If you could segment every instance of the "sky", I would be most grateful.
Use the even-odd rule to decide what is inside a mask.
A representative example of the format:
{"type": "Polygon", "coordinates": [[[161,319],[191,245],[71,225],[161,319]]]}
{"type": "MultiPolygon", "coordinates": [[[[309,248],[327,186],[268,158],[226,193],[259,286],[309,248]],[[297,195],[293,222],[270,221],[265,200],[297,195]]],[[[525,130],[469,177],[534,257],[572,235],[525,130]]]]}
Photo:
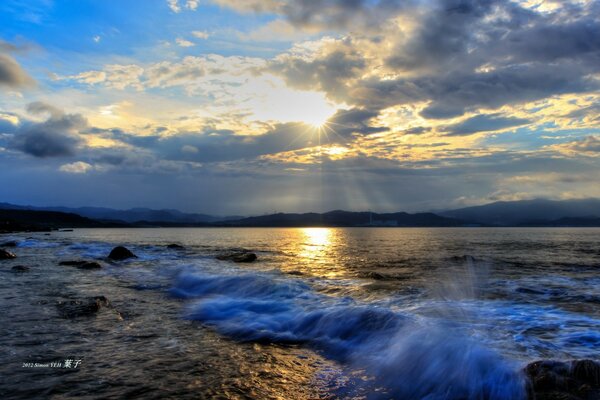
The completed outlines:
{"type": "Polygon", "coordinates": [[[0,201],[41,206],[81,206],[170,208],[221,215],[252,215],[274,212],[298,212],[335,210],[414,211],[454,208],[497,201],[538,198],[565,199],[600,196],[600,0],[147,0],[2,0],[0,6],[0,201]]]}

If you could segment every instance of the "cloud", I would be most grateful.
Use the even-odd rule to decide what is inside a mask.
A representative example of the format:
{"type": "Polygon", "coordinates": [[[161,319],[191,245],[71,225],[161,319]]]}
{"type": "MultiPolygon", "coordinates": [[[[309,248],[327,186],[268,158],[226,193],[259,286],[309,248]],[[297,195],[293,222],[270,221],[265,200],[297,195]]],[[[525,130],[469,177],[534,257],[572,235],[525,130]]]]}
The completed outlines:
{"type": "Polygon", "coordinates": [[[73,80],[90,85],[101,84],[111,88],[124,89],[131,87],[137,90],[142,90],[146,88],[184,86],[189,90],[202,83],[202,79],[209,74],[216,78],[227,80],[233,80],[237,86],[246,79],[247,75],[251,75],[265,62],[259,58],[233,56],[227,57],[212,54],[198,57],[187,56],[177,62],[163,61],[145,65],[130,64],[126,65],[116,64],[109,64],[102,69],[82,72],[78,74],[60,77],[64,80],[73,80]]]}
{"type": "Polygon", "coordinates": [[[68,173],[77,174],[84,174],[93,169],[94,168],[92,165],[85,162],[77,161],[79,162],[68,163],[70,164],[64,164],[59,167],[59,171],[68,173]]]}
{"type": "Polygon", "coordinates": [[[25,121],[20,124],[14,133],[11,146],[16,149],[38,158],[63,157],[71,156],[75,154],[77,149],[82,142],[80,135],[81,131],[88,127],[86,119],[79,114],[65,114],[60,110],[50,105],[40,102],[36,102],[28,105],[28,111],[32,114],[38,115],[48,112],[49,116],[47,120],[40,122],[25,121]]]}
{"type": "Polygon", "coordinates": [[[247,0],[243,1],[231,0],[212,0],[213,2],[222,6],[228,7],[240,12],[256,12],[282,15],[294,25],[299,27],[330,30],[335,29],[369,29],[378,27],[384,21],[394,16],[413,1],[399,0],[354,0],[350,1],[330,0],[247,0]]]}
{"type": "Polygon", "coordinates": [[[443,128],[440,130],[447,136],[465,136],[483,132],[492,132],[525,125],[531,123],[532,121],[528,119],[512,117],[507,117],[500,114],[482,114],[467,119],[456,124],[450,125],[443,128]]]}
{"type": "Polygon", "coordinates": [[[195,30],[197,31],[192,31],[192,35],[196,38],[201,39],[207,39],[211,36],[210,35],[207,31],[201,31],[195,30]]]}
{"type": "Polygon", "coordinates": [[[569,152],[583,153],[587,153],[591,154],[600,153],[600,136],[595,136],[591,135],[581,139],[563,144],[553,146],[553,148],[569,152]]]}
{"type": "Polygon", "coordinates": [[[338,110],[327,122],[326,129],[342,137],[348,137],[354,134],[365,135],[389,131],[389,128],[385,127],[375,127],[370,125],[371,120],[378,116],[379,113],[363,109],[351,109],[349,110],[338,110]]]}
{"type": "Polygon", "coordinates": [[[178,3],[179,3],[178,0],[167,0],[167,4],[170,9],[175,13],[179,13],[181,10],[181,8],[178,3]]]}
{"type": "Polygon", "coordinates": [[[0,40],[0,86],[6,86],[12,88],[32,87],[35,83],[34,79],[20,66],[14,58],[7,54],[4,54],[3,51],[16,49],[16,47],[0,40]]]}
{"type": "MultiPolygon", "coordinates": [[[[167,1],[167,5],[174,13],[178,13],[182,11],[182,7],[179,2],[179,0],[165,0],[167,1]]],[[[193,11],[196,10],[199,4],[199,0],[187,0],[184,2],[182,2],[183,6],[188,9],[193,11]]]]}
{"type": "Polygon", "coordinates": [[[331,97],[342,101],[347,99],[347,93],[354,80],[360,77],[365,71],[367,64],[360,51],[352,46],[352,42],[345,40],[338,40],[334,41],[326,41],[311,58],[291,53],[279,56],[270,63],[269,70],[282,76],[290,86],[305,90],[316,90],[323,91],[331,97]]]}
{"type": "Polygon", "coordinates": [[[183,47],[192,47],[196,44],[190,41],[179,37],[175,40],[178,46],[183,47]]]}
{"type": "MultiPolygon", "coordinates": [[[[290,85],[326,92],[329,97],[352,106],[382,109],[405,104],[428,103],[420,116],[429,119],[448,119],[484,108],[492,111],[505,105],[520,104],[568,93],[588,93],[599,89],[600,80],[591,78],[600,74],[600,42],[594,39],[600,34],[600,20],[594,17],[598,12],[588,3],[575,9],[566,5],[557,10],[542,12],[523,7],[520,3],[495,0],[435,0],[430,2],[417,2],[403,6],[389,2],[390,16],[380,16],[376,31],[353,26],[346,36],[335,41],[323,40],[317,50],[307,54],[292,50],[274,60],[270,70],[283,76],[290,85]],[[334,70],[342,71],[339,75],[325,73],[334,70]]],[[[383,2],[345,2],[343,8],[361,10],[383,8],[383,2]]],[[[286,3],[276,9],[293,21],[286,7],[303,7],[304,1],[293,6],[286,3]]],[[[305,19],[315,19],[309,11],[305,19]]],[[[326,0],[313,3],[330,5],[326,0]]],[[[324,17],[315,9],[315,14],[324,17]]]]}

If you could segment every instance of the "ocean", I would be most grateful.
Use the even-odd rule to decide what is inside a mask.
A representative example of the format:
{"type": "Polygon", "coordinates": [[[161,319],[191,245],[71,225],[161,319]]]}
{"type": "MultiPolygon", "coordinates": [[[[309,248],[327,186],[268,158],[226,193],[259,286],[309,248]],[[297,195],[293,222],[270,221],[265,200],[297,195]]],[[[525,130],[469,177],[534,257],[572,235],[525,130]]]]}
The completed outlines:
{"type": "Polygon", "coordinates": [[[97,399],[101,398],[196,399],[481,399],[498,400],[527,398],[522,368],[537,359],[600,359],[600,229],[592,228],[288,228],[159,228],[155,229],[77,229],[71,232],[23,233],[0,236],[0,243],[14,240],[16,259],[0,261],[0,399],[97,399]],[[86,315],[65,315],[65,308],[96,295],[107,299],[99,311],[86,315]],[[245,250],[256,253],[258,259],[250,264],[215,259],[220,254],[245,250]],[[138,258],[115,262],[105,259],[117,244],[128,247],[138,258]],[[58,264],[70,260],[98,261],[103,268],[89,270],[58,264]],[[17,265],[29,266],[29,272],[16,273],[11,269],[17,265]],[[167,248],[168,244],[179,244],[184,248],[167,248]]]}

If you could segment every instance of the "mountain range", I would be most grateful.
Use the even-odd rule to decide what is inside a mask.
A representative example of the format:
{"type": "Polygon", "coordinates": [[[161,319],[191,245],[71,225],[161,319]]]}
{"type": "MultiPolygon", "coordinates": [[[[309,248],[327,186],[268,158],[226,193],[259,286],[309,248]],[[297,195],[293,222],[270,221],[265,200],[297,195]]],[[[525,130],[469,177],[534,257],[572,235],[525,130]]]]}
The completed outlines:
{"type": "Polygon", "coordinates": [[[547,224],[551,226],[555,225],[560,226],[560,219],[564,224],[573,223],[579,223],[600,218],[600,199],[551,200],[543,199],[536,199],[532,200],[512,201],[504,201],[483,205],[439,212],[437,213],[442,216],[475,222],[480,224],[498,226],[543,226],[547,224]]]}
{"type": "Polygon", "coordinates": [[[0,202],[0,223],[6,227],[10,226],[25,227],[29,230],[36,226],[43,229],[73,227],[96,227],[193,226],[234,227],[292,227],[315,226],[342,227],[374,226],[389,227],[445,227],[478,226],[558,227],[565,226],[600,227],[600,199],[554,200],[536,199],[532,200],[501,202],[450,210],[409,214],[405,212],[389,213],[357,212],[338,210],[322,213],[280,213],[250,217],[231,216],[222,217],[193,213],[185,213],[171,209],[156,210],[145,208],[133,208],[128,210],[94,207],[71,208],[65,207],[43,207],[23,206],[0,202]]]}

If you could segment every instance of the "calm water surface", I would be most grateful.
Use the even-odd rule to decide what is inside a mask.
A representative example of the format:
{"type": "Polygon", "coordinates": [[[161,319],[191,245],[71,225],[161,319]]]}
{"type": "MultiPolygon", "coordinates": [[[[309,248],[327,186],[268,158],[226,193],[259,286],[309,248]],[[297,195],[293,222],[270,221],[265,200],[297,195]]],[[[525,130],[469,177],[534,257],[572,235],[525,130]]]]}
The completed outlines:
{"type": "Polygon", "coordinates": [[[0,398],[83,398],[316,399],[520,399],[524,397],[522,366],[535,359],[600,358],[600,229],[436,229],[364,228],[246,229],[79,229],[69,232],[4,235],[0,241],[18,240],[17,260],[0,261],[0,398]],[[98,295],[106,296],[113,305],[92,316],[63,319],[56,304],[98,295]],[[254,251],[260,259],[251,265],[215,260],[217,254],[244,249],[254,251]],[[115,245],[125,245],[139,256],[136,260],[111,263],[104,259],[115,245]],[[23,363],[61,361],[67,359],[82,360],[78,368],[23,368],[23,363]],[[90,271],[58,265],[58,261],[75,259],[99,260],[103,269],[90,271]],[[13,273],[13,265],[31,266],[29,273],[13,273]],[[167,249],[169,243],[182,244],[185,250],[167,249]]]}

